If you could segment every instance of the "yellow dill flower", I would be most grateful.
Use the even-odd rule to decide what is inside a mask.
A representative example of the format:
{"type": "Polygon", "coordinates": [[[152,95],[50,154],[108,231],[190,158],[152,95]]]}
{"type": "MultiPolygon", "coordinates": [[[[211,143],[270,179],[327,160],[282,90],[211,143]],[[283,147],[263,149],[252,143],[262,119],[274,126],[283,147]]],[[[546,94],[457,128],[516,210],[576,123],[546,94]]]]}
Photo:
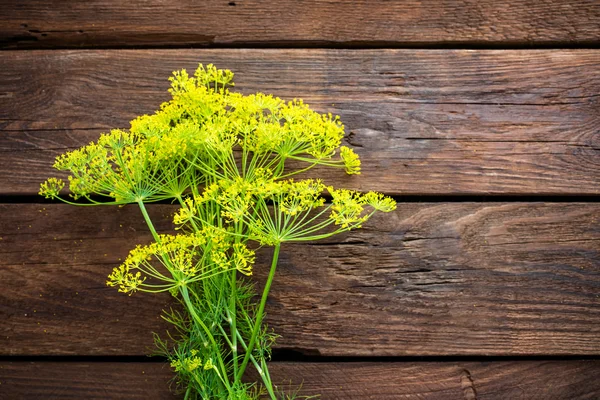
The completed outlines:
{"type": "Polygon", "coordinates": [[[229,270],[231,261],[227,253],[216,251],[212,251],[210,257],[210,259],[214,265],[224,270],[229,270]]]}
{"type": "Polygon", "coordinates": [[[232,121],[225,116],[217,116],[208,122],[204,124],[204,128],[206,131],[206,139],[205,144],[206,150],[218,155],[231,152],[233,147],[238,143],[238,139],[235,128],[233,125],[232,121]]]}
{"type": "Polygon", "coordinates": [[[200,63],[199,66],[195,72],[195,77],[198,83],[204,85],[209,86],[213,84],[220,85],[229,85],[233,86],[233,82],[232,82],[234,75],[230,70],[217,69],[213,64],[209,64],[205,67],[200,63]]]}
{"type": "Polygon", "coordinates": [[[332,202],[330,218],[333,220],[336,225],[339,225],[343,228],[357,228],[368,219],[368,215],[363,215],[365,200],[362,194],[354,191],[343,189],[339,189],[337,190],[331,187],[327,187],[332,197],[332,202]]]}
{"type": "Polygon", "coordinates": [[[195,213],[195,208],[196,206],[194,202],[191,198],[186,198],[182,206],[175,214],[173,218],[173,223],[177,225],[183,225],[194,217],[195,213]]]}
{"type": "Polygon", "coordinates": [[[197,125],[188,121],[188,122],[179,124],[174,128],[163,135],[160,139],[160,141],[152,142],[153,148],[152,147],[153,153],[157,161],[161,161],[172,160],[176,158],[181,158],[187,154],[189,139],[186,137],[192,135],[199,130],[197,125]]]}
{"type": "Polygon", "coordinates": [[[247,248],[244,244],[240,243],[235,243],[233,246],[233,264],[238,271],[248,276],[252,275],[252,267],[255,261],[255,252],[247,248]]]}
{"type": "Polygon", "coordinates": [[[192,357],[186,357],[178,359],[172,360],[170,364],[172,368],[174,368],[176,372],[186,372],[190,373],[203,366],[202,360],[193,353],[196,350],[192,350],[192,357]]]}
{"type": "MultiPolygon", "coordinates": [[[[379,193],[362,194],[354,191],[327,187],[318,179],[293,180],[289,178],[317,166],[344,168],[348,174],[360,174],[361,164],[358,155],[346,146],[340,147],[345,130],[339,116],[315,112],[301,100],[284,101],[274,96],[260,93],[246,95],[230,92],[234,73],[201,63],[192,76],[184,70],[174,72],[170,79],[170,100],[161,104],[154,114],[141,116],[131,121],[129,130],[113,130],[88,145],[57,157],[53,167],[69,172],[68,186],[74,198],[84,197],[88,203],[97,204],[106,196],[112,198],[104,204],[138,203],[155,241],[147,245],[137,245],[108,277],[107,285],[118,287],[120,292],[170,292],[181,300],[183,313],[175,312],[164,318],[180,331],[173,352],[164,344],[164,351],[171,357],[171,366],[185,378],[195,378],[186,395],[223,399],[227,388],[231,397],[240,397],[248,387],[238,382],[253,355],[262,363],[268,356],[272,338],[262,323],[264,308],[279,256],[279,246],[284,242],[317,240],[360,226],[376,211],[391,212],[396,206],[394,200],[379,193]],[[256,257],[249,245],[250,241],[277,246],[260,304],[256,300],[248,279],[237,279],[239,274],[252,275],[256,257]],[[157,233],[144,204],[165,199],[177,200],[182,205],[172,220],[184,234],[166,235],[157,233]],[[322,193],[326,189],[331,193],[332,203],[326,206],[322,193]],[[288,162],[306,164],[296,169],[289,169],[288,162]]],[[[41,185],[40,194],[50,198],[58,197],[65,184],[61,179],[52,178],[41,185]]],[[[260,377],[268,377],[268,371],[258,367],[260,377]]]]}
{"type": "Polygon", "coordinates": [[[127,293],[130,295],[140,288],[146,278],[141,276],[141,272],[137,271],[135,274],[130,272],[129,265],[124,264],[112,270],[113,271],[108,277],[107,285],[112,287],[119,286],[119,292],[127,293]]]}
{"type": "Polygon", "coordinates": [[[252,94],[248,96],[248,100],[252,103],[259,109],[261,113],[266,110],[270,111],[272,113],[276,112],[285,103],[281,99],[272,95],[268,95],[261,93],[255,93],[257,94],[252,94]]]}
{"type": "Polygon", "coordinates": [[[146,115],[140,116],[131,121],[130,122],[130,132],[136,134],[145,139],[159,139],[171,130],[172,126],[177,124],[182,120],[185,113],[185,109],[182,104],[174,101],[162,103],[160,110],[156,111],[154,115],[146,115]]]}
{"type": "Polygon", "coordinates": [[[344,128],[339,119],[339,116],[333,117],[331,113],[324,115],[317,114],[311,124],[310,127],[312,135],[311,140],[311,149],[307,152],[318,159],[330,158],[334,155],[335,151],[339,146],[344,135],[344,128]]]}
{"type": "Polygon", "coordinates": [[[357,154],[351,149],[343,145],[340,149],[340,154],[345,166],[346,174],[360,174],[360,169],[361,163],[359,158],[357,154]]]}
{"type": "Polygon", "coordinates": [[[110,131],[110,133],[102,133],[96,144],[92,143],[88,146],[88,152],[96,146],[115,152],[117,152],[129,146],[135,145],[140,139],[139,135],[134,132],[127,132],[119,129],[115,129],[110,131]]]}
{"type": "Polygon", "coordinates": [[[161,235],[160,243],[153,243],[148,247],[153,254],[158,259],[163,259],[166,267],[173,273],[178,273],[173,277],[177,278],[181,275],[186,278],[193,278],[200,272],[203,267],[200,262],[195,259],[203,253],[202,245],[206,244],[206,239],[198,234],[189,234],[187,235],[161,235]]]}
{"type": "Polygon", "coordinates": [[[50,178],[40,185],[40,189],[39,194],[43,196],[48,199],[54,198],[58,196],[60,191],[64,188],[65,184],[61,179],[54,178],[50,178]]]}
{"type": "Polygon", "coordinates": [[[313,208],[322,206],[325,200],[321,198],[321,194],[325,188],[325,186],[321,180],[308,179],[295,182],[291,179],[282,183],[282,195],[279,199],[279,207],[281,211],[292,216],[294,216],[302,212],[307,211],[313,208]]]}
{"type": "Polygon", "coordinates": [[[236,193],[232,190],[228,190],[221,193],[218,200],[223,209],[220,215],[228,221],[238,222],[241,221],[248,212],[252,196],[251,192],[236,193]]]}
{"type": "Polygon", "coordinates": [[[272,122],[262,122],[256,125],[252,132],[246,135],[244,140],[241,141],[242,146],[255,153],[259,154],[269,152],[275,152],[286,138],[282,134],[282,128],[279,122],[272,122]]]}
{"type": "Polygon", "coordinates": [[[69,176],[69,188],[74,198],[87,197],[96,194],[113,197],[118,202],[124,203],[137,201],[154,195],[160,188],[155,181],[158,165],[154,162],[156,158],[154,154],[148,152],[140,135],[136,133],[113,130],[108,134],[102,134],[96,144],[93,142],[82,148],[62,155],[57,158],[54,165],[56,169],[69,171],[73,174],[69,176]]]}
{"type": "Polygon", "coordinates": [[[200,202],[196,202],[196,207],[202,207],[202,202],[212,200],[219,204],[222,209],[221,213],[221,217],[225,218],[228,222],[240,222],[248,212],[253,196],[254,188],[251,182],[239,176],[229,180],[221,180],[216,184],[211,184],[204,192],[200,202]]]}
{"type": "Polygon", "coordinates": [[[249,224],[249,228],[250,232],[248,236],[262,245],[267,246],[273,246],[281,242],[278,232],[274,229],[273,225],[265,223],[262,219],[256,219],[249,224]]]}
{"type": "Polygon", "coordinates": [[[208,358],[204,365],[204,370],[208,370],[216,368],[211,358],[208,358]]]}
{"type": "Polygon", "coordinates": [[[190,78],[188,73],[187,73],[186,69],[181,69],[183,70],[173,72],[173,76],[168,79],[171,83],[171,87],[168,91],[174,96],[181,92],[188,92],[196,88],[195,78],[190,78]]]}
{"type": "Polygon", "coordinates": [[[200,358],[196,356],[194,357],[192,357],[187,360],[187,368],[190,372],[195,370],[201,367],[202,366],[202,362],[200,358]]]}
{"type": "Polygon", "coordinates": [[[380,193],[374,192],[369,192],[364,195],[364,201],[373,208],[378,211],[386,212],[390,212],[396,210],[396,202],[391,198],[384,195],[380,193]]]}
{"type": "Polygon", "coordinates": [[[132,249],[123,264],[115,268],[109,277],[108,286],[119,286],[121,291],[130,293],[137,290],[152,292],[165,291],[203,278],[205,273],[209,273],[204,254],[212,252],[213,245],[200,232],[184,235],[159,235],[159,241],[143,246],[139,245],[132,249]],[[160,282],[149,284],[145,283],[148,276],[160,282]]]}

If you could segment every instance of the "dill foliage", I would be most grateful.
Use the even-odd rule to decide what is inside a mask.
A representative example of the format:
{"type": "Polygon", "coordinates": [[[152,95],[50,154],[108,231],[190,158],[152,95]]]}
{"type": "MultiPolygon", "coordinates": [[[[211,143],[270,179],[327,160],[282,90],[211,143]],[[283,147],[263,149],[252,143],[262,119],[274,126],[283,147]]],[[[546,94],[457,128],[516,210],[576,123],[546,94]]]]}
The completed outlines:
{"type": "Polygon", "coordinates": [[[397,206],[393,200],[378,193],[362,193],[328,186],[319,179],[293,179],[318,165],[343,169],[348,174],[360,174],[360,160],[353,150],[341,145],[345,129],[338,116],[316,113],[300,100],[285,101],[262,93],[246,95],[231,91],[233,75],[231,71],[200,65],[192,77],[184,70],[174,72],[169,91],[173,97],[154,114],[135,118],[128,130],[115,129],[86,146],[58,156],[53,168],[69,173],[67,182],[52,177],[41,185],[40,195],[77,205],[114,205],[137,203],[154,239],[151,244],[134,248],[124,262],[109,274],[107,284],[129,295],[135,292],[169,292],[181,305],[175,310],[164,311],[163,318],[174,326],[174,332],[165,340],[154,334],[159,353],[167,357],[175,372],[178,389],[189,399],[255,399],[266,396],[272,399],[288,399],[296,396],[279,392],[271,381],[267,364],[272,346],[277,337],[263,322],[266,301],[275,273],[282,243],[318,240],[359,227],[376,211],[390,212],[397,206]],[[146,210],[145,204],[168,199],[180,204],[173,220],[178,234],[158,234],[146,210]],[[250,279],[255,263],[255,252],[262,247],[273,247],[272,263],[261,296],[257,294],[250,279]],[[257,370],[261,382],[243,382],[242,378],[249,364],[257,370]],[[332,201],[325,202],[324,193],[328,193],[332,201]]]}

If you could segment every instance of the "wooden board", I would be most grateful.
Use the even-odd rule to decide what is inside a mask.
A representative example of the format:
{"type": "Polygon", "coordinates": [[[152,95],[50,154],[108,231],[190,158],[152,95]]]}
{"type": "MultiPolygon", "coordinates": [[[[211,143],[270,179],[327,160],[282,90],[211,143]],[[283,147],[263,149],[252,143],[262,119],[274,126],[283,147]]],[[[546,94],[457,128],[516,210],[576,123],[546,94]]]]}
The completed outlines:
{"type": "MultiPolygon", "coordinates": [[[[455,399],[473,400],[564,399],[591,399],[600,397],[600,361],[523,361],[519,362],[446,362],[330,363],[295,363],[273,362],[269,366],[275,385],[288,390],[302,384],[301,394],[308,395],[320,394],[322,399],[356,400],[371,399],[384,399],[444,400],[455,399]]],[[[0,365],[0,379],[1,397],[6,399],[31,398],[58,399],[142,399],[147,400],[180,398],[169,392],[168,383],[172,375],[168,366],[161,363],[69,362],[36,362],[2,361],[0,365]]]]}
{"type": "MultiPolygon", "coordinates": [[[[314,171],[332,184],[363,190],[379,190],[403,200],[397,212],[371,220],[364,229],[319,243],[284,246],[274,288],[268,302],[268,323],[280,335],[270,368],[278,386],[303,384],[302,395],[321,394],[323,399],[469,399],[600,399],[600,202],[600,9],[598,0],[559,1],[483,0],[294,1],[218,0],[168,2],[156,0],[0,1],[0,300],[0,399],[176,399],[169,390],[170,368],[156,359],[142,358],[152,350],[151,332],[166,330],[159,311],[171,305],[171,297],[137,294],[129,298],[104,285],[107,275],[133,245],[152,240],[136,207],[85,209],[45,203],[36,195],[40,182],[55,173],[50,168],[56,155],[89,143],[111,127],[127,127],[130,118],[153,111],[167,98],[168,76],[174,70],[209,63],[236,71],[236,89],[246,93],[264,91],[288,99],[302,97],[318,111],[340,114],[348,129],[345,143],[355,147],[363,161],[363,175],[349,178],[339,171],[314,171]],[[462,202],[497,199],[495,203],[462,202]]],[[[149,209],[161,232],[169,231],[172,206],[158,205],[149,209]]],[[[270,260],[268,250],[259,254],[254,278],[261,286],[270,260]]]]}
{"type": "MultiPolygon", "coordinates": [[[[395,213],[375,217],[361,230],[309,245],[284,245],[268,308],[268,322],[280,336],[276,348],[326,356],[547,355],[597,355],[600,351],[600,203],[401,203],[395,213]]],[[[160,310],[169,304],[169,295],[136,294],[130,297],[105,286],[106,276],[135,244],[151,240],[138,209],[132,205],[122,208],[82,208],[64,205],[0,204],[0,340],[1,355],[144,355],[152,348],[151,331],[164,332],[165,326],[159,318],[160,310]]],[[[149,207],[159,231],[169,231],[172,206],[162,205],[149,207]]],[[[261,252],[255,270],[255,280],[263,282],[270,259],[268,252],[261,252]]]]}
{"type": "Polygon", "coordinates": [[[600,50],[562,51],[435,51],[388,50],[366,51],[314,50],[231,50],[68,51],[4,52],[0,64],[0,79],[4,82],[0,99],[0,194],[37,194],[40,182],[53,173],[50,167],[56,155],[87,143],[109,128],[128,127],[128,121],[140,114],[151,113],[167,98],[168,77],[173,70],[183,68],[194,69],[200,61],[236,71],[237,88],[243,92],[265,91],[286,99],[300,97],[320,111],[340,114],[347,127],[348,141],[363,158],[363,175],[347,178],[340,170],[315,172],[330,182],[364,190],[370,189],[398,195],[472,194],[535,195],[577,194],[597,196],[600,192],[600,137],[599,133],[600,50]]]}
{"type": "Polygon", "coordinates": [[[213,0],[198,2],[188,0],[179,2],[98,0],[82,2],[68,1],[29,1],[25,4],[4,0],[0,4],[3,11],[0,17],[0,47],[7,48],[162,46],[258,45],[297,46],[340,45],[359,46],[496,45],[520,46],[586,44],[600,39],[600,6],[595,0],[577,0],[566,3],[559,0],[525,2],[517,0],[492,1],[456,0],[393,1],[377,2],[344,0],[326,1],[275,0],[267,3],[256,0],[213,0]]]}

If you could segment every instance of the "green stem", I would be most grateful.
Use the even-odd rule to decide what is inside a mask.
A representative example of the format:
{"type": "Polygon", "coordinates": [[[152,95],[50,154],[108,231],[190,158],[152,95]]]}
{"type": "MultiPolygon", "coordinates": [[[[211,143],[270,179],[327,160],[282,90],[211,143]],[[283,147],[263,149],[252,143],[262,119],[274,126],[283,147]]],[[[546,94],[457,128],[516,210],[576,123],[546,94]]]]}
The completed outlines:
{"type": "Polygon", "coordinates": [[[273,390],[273,386],[268,368],[266,360],[263,357],[261,360],[262,371],[262,375],[261,376],[263,380],[264,383],[266,384],[267,390],[273,400],[276,400],[277,398],[273,390]]]}
{"type": "Polygon", "coordinates": [[[227,371],[221,356],[219,350],[218,346],[213,336],[208,328],[200,318],[197,314],[195,308],[191,302],[188,292],[187,287],[183,286],[179,288],[189,312],[194,319],[202,328],[205,332],[208,338],[213,346],[218,357],[217,357],[219,365],[224,377],[218,376],[226,387],[229,393],[231,393],[231,386],[229,385],[227,371]]]}
{"type": "MultiPolygon", "coordinates": [[[[269,394],[273,400],[276,400],[276,396],[273,390],[270,374],[267,367],[266,363],[264,363],[264,359],[261,359],[261,363],[263,363],[263,367],[260,366],[253,355],[252,356],[250,352],[245,354],[250,354],[250,358],[255,367],[258,372],[266,387],[269,394]]],[[[247,351],[247,347],[244,341],[239,332],[237,332],[237,336],[238,335],[243,348],[247,351]]]]}
{"type": "MultiPolygon", "coordinates": [[[[182,208],[185,207],[187,210],[188,208],[187,204],[184,203],[183,199],[180,194],[177,198],[182,208]]],[[[199,232],[200,230],[196,224],[193,217],[189,219],[191,220],[190,221],[195,231],[195,232],[199,232]]]]}
{"type": "Polygon", "coordinates": [[[142,200],[140,200],[137,202],[145,220],[154,238],[157,243],[160,243],[160,239],[147,212],[147,211],[144,204],[142,200]]]}
{"type": "MultiPolygon", "coordinates": [[[[155,241],[159,244],[162,244],[159,236],[155,229],[153,224],[148,214],[144,204],[142,200],[138,200],[137,202],[145,220],[152,234],[155,241]]],[[[170,261],[167,256],[161,255],[164,264],[170,270],[171,265],[170,261]]]]}
{"type": "Polygon", "coordinates": [[[231,336],[232,346],[231,344],[234,372],[234,377],[237,378],[238,366],[237,336],[236,334],[237,330],[236,323],[236,312],[237,286],[237,270],[233,269],[232,273],[231,278],[232,291],[230,301],[231,315],[229,316],[231,325],[231,336]]]}
{"type": "MultiPolygon", "coordinates": [[[[187,287],[185,286],[180,287],[180,292],[188,309],[189,312],[196,322],[202,327],[214,348],[217,354],[219,353],[217,344],[213,336],[208,328],[196,313],[195,308],[191,302],[188,292],[187,287]]],[[[156,242],[160,244],[160,239],[156,231],[144,205],[143,201],[139,200],[138,203],[139,207],[150,230],[156,242]]],[[[225,366],[221,357],[219,355],[218,359],[219,365],[223,374],[221,380],[227,389],[230,394],[231,392],[231,387],[229,384],[227,377],[227,371],[225,366]]]]}
{"type": "Polygon", "coordinates": [[[254,349],[255,344],[262,322],[265,307],[267,299],[274,276],[276,269],[281,244],[277,243],[274,248],[274,252],[270,271],[263,292],[256,318],[251,338],[247,348],[245,356],[241,365],[238,371],[238,375],[235,380],[241,379],[250,357],[250,355],[254,349]]]}
{"type": "MultiPolygon", "coordinates": [[[[229,315],[231,327],[232,357],[233,355],[234,378],[237,379],[238,375],[239,360],[238,359],[237,336],[237,311],[236,307],[237,303],[237,269],[234,268],[231,275],[231,284],[230,309],[230,315],[229,315]]],[[[239,223],[235,223],[235,231],[236,235],[240,235],[242,233],[242,229],[239,223]]],[[[236,236],[235,241],[236,243],[240,243],[240,236],[236,236]]]]}
{"type": "MultiPolygon", "coordinates": [[[[262,358],[261,360],[262,368],[252,354],[250,356],[250,360],[255,367],[257,371],[263,371],[260,374],[261,378],[267,389],[267,390],[273,399],[276,399],[275,395],[273,391],[272,384],[269,372],[266,364],[262,358]]],[[[236,335],[239,340],[239,342],[245,351],[248,348],[241,334],[237,330],[236,335]]],[[[231,341],[229,339],[226,335],[226,331],[219,324],[219,328],[225,339],[228,344],[231,345],[231,341]]]]}

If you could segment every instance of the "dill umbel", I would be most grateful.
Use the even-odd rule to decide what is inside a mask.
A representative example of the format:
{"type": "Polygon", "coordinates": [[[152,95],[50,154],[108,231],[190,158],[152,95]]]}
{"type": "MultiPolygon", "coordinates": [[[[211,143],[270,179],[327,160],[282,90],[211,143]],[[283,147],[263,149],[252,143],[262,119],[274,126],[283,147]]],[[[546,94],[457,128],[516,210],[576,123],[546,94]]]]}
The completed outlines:
{"type": "Polygon", "coordinates": [[[163,317],[176,330],[165,339],[154,335],[159,353],[167,357],[176,374],[177,386],[187,399],[256,399],[265,394],[272,399],[293,399],[297,392],[281,393],[272,383],[267,364],[276,335],[263,322],[267,297],[274,279],[282,243],[318,240],[359,227],[377,211],[391,212],[397,205],[391,198],[375,192],[364,193],[328,186],[319,178],[306,178],[308,171],[317,166],[339,168],[350,174],[360,174],[360,159],[353,150],[341,144],[345,129],[338,116],[317,113],[301,100],[287,101],[260,93],[245,95],[231,91],[233,75],[231,71],[200,65],[192,77],[184,70],[175,72],[170,79],[172,100],[162,104],[155,114],[141,116],[132,121],[129,130],[114,129],[85,147],[57,156],[54,168],[68,173],[68,192],[62,179],[50,178],[41,185],[40,195],[75,205],[120,205],[137,203],[154,239],[154,243],[134,248],[124,262],[109,274],[107,284],[129,295],[135,292],[169,292],[180,305],[163,312],[163,317]],[[145,204],[168,199],[180,204],[173,221],[177,234],[158,234],[146,209],[145,204]],[[257,294],[250,278],[254,269],[256,250],[273,247],[270,270],[262,294],[257,294]],[[250,363],[259,374],[261,382],[245,382],[241,379],[250,363]],[[324,201],[327,193],[331,201],[324,201]]]}

